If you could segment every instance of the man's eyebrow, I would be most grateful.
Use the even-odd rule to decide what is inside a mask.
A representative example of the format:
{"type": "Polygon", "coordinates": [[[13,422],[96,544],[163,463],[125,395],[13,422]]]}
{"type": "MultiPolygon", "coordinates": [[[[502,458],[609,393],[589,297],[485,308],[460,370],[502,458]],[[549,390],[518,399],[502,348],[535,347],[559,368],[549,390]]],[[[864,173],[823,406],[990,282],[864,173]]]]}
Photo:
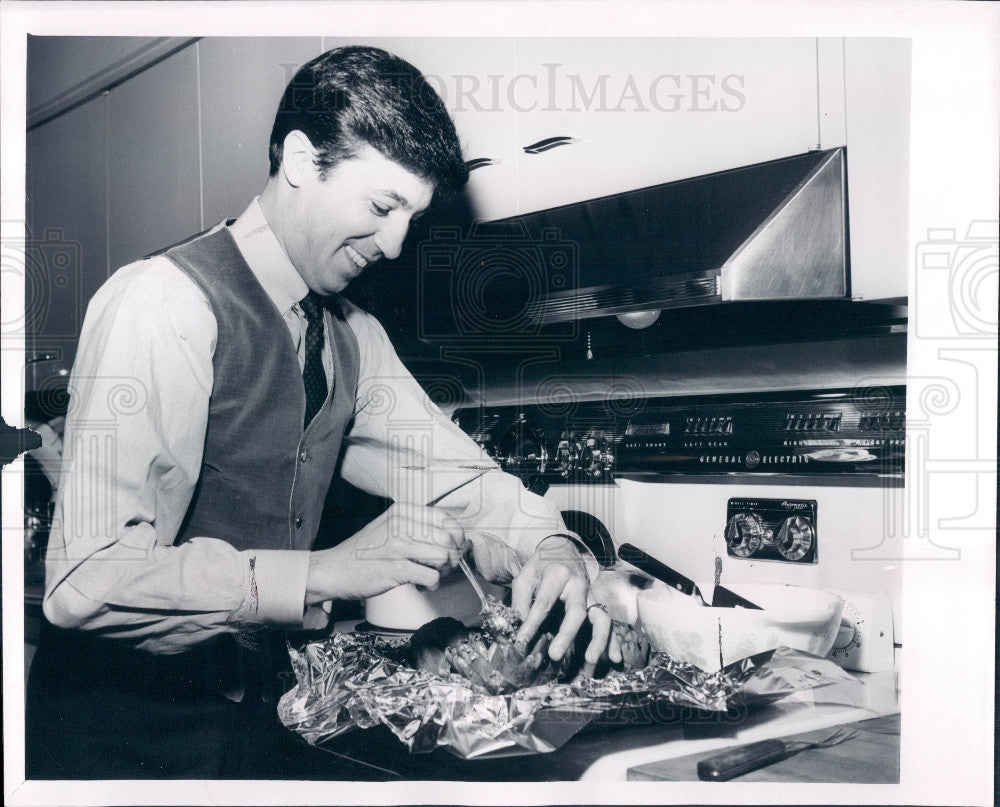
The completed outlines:
{"type": "Polygon", "coordinates": [[[388,196],[396,203],[402,207],[406,208],[410,208],[411,206],[407,199],[396,192],[388,189],[378,189],[378,192],[382,193],[388,196]]]}

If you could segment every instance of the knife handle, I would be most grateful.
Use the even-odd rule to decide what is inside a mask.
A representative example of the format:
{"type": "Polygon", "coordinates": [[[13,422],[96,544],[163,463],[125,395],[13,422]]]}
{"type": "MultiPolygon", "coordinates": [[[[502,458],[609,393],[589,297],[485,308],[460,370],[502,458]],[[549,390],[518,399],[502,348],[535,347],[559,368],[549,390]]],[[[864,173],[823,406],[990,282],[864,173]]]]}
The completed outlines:
{"type": "Polygon", "coordinates": [[[624,543],[618,547],[617,557],[684,594],[690,595],[699,594],[698,587],[693,581],[649,555],[637,547],[628,543],[624,543]]]}
{"type": "Polygon", "coordinates": [[[727,781],[737,777],[787,758],[793,754],[782,740],[766,740],[731,749],[697,763],[697,773],[700,780],[707,781],[727,781]]]}

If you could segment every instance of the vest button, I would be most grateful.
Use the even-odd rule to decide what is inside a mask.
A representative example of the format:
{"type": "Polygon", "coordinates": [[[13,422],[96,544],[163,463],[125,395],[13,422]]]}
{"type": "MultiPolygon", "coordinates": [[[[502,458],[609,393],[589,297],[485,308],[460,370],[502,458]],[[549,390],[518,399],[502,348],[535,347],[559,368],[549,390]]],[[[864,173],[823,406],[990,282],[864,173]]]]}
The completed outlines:
{"type": "Polygon", "coordinates": [[[303,517],[299,516],[295,518],[295,526],[297,529],[302,527],[303,521],[303,517]]]}
{"type": "Polygon", "coordinates": [[[307,449],[301,449],[299,456],[301,462],[306,462],[309,456],[309,453],[307,449]]]}

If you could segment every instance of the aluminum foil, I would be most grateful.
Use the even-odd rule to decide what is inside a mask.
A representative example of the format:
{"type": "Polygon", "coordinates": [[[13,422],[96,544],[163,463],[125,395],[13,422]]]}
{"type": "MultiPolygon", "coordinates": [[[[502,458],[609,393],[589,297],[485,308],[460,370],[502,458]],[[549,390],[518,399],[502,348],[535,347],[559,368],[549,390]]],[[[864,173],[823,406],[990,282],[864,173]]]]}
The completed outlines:
{"type": "Polygon", "coordinates": [[[413,753],[428,752],[441,745],[465,759],[503,751],[544,752],[555,750],[597,717],[628,711],[626,722],[636,723],[636,715],[661,715],[664,708],[686,708],[703,712],[725,712],[744,697],[747,702],[769,702],[798,689],[842,681],[845,674],[834,664],[786,649],[745,660],[712,674],[656,653],[644,669],[573,683],[549,683],[497,696],[455,674],[444,677],[410,668],[405,663],[406,640],[359,633],[339,633],[326,640],[289,649],[298,684],[279,701],[278,714],[284,725],[316,745],[354,728],[366,729],[383,723],[413,753]]]}

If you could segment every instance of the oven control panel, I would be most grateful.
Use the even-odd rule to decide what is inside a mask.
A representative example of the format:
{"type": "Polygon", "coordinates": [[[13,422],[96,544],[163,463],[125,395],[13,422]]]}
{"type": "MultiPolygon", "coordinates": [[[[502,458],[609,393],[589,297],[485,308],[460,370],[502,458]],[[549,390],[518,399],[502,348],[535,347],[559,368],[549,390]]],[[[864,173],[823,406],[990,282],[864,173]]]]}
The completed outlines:
{"type": "Polygon", "coordinates": [[[861,390],[836,390],[680,398],[636,398],[627,400],[583,401],[564,400],[526,405],[458,409],[453,420],[477,441],[503,468],[524,478],[564,481],[608,483],[616,477],[637,478],[712,475],[875,476],[903,478],[905,442],[905,386],[861,390]]]}
{"type": "Polygon", "coordinates": [[[600,482],[608,483],[612,481],[618,447],[625,427],[588,406],[583,417],[554,417],[542,407],[521,408],[499,407],[485,410],[459,410],[453,418],[503,469],[527,480],[543,478],[547,481],[600,482]]]}
{"type": "Polygon", "coordinates": [[[773,560],[798,563],[816,563],[818,559],[817,544],[817,501],[811,500],[744,498],[732,498],[728,500],[725,536],[728,556],[756,560],[773,560]]]}

